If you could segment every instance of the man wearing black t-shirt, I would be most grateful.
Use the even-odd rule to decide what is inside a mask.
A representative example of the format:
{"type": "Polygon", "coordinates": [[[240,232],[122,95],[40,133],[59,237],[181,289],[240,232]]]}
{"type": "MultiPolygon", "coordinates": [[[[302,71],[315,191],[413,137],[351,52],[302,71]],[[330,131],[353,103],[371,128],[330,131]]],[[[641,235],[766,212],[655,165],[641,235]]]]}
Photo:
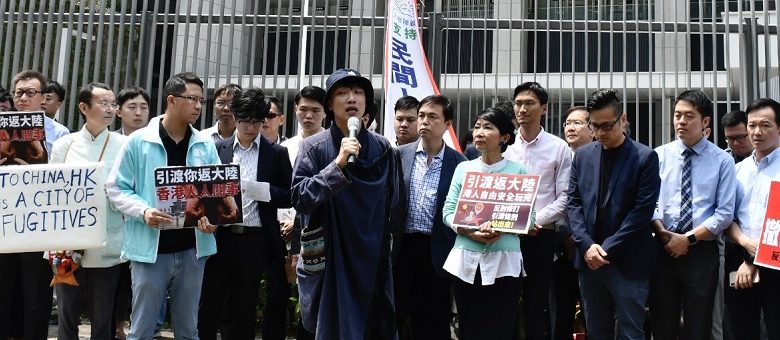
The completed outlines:
{"type": "Polygon", "coordinates": [[[568,209],[569,223],[577,249],[574,266],[579,270],[579,281],[584,307],[588,337],[595,339],[614,339],[616,330],[620,339],[644,339],[645,306],[649,289],[649,278],[656,261],[657,249],[650,224],[660,189],[658,156],[651,148],[630,139],[622,133],[628,121],[614,90],[600,90],[593,93],[588,101],[589,125],[597,141],[578,148],[573,161],[570,176],[568,209]]]}
{"type": "Polygon", "coordinates": [[[131,269],[133,298],[130,330],[127,339],[148,339],[153,336],[160,309],[166,295],[170,297],[173,328],[176,338],[197,339],[197,314],[205,261],[208,256],[216,253],[216,243],[212,234],[216,228],[205,216],[197,219],[197,229],[188,228],[168,230],[158,230],[159,223],[173,223],[172,217],[156,208],[154,168],[168,166],[192,166],[220,164],[214,144],[210,137],[199,134],[191,125],[198,119],[203,101],[203,82],[193,73],[181,73],[170,78],[165,85],[166,105],[165,116],[132,135],[118,157],[106,185],[110,200],[127,218],[122,253],[122,257],[131,260],[131,269]]]}

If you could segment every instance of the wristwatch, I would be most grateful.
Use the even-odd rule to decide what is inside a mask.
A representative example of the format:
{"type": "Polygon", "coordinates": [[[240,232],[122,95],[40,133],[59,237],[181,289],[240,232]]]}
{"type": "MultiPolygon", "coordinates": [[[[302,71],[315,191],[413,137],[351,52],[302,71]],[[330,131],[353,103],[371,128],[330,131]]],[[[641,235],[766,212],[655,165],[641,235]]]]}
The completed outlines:
{"type": "Polygon", "coordinates": [[[685,234],[685,235],[690,245],[693,245],[697,243],[698,241],[693,231],[690,231],[685,234]]]}

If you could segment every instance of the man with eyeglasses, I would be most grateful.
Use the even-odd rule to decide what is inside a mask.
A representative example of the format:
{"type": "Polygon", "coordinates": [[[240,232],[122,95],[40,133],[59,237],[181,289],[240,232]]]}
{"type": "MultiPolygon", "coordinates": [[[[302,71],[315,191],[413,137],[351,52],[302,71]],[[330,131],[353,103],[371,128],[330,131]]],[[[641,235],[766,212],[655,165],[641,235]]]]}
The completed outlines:
{"type": "MultiPolygon", "coordinates": [[[[47,78],[38,72],[29,70],[23,71],[16,75],[13,82],[14,86],[13,94],[14,98],[14,103],[17,111],[42,111],[43,94],[42,89],[48,85],[47,78]]],[[[70,133],[69,129],[44,114],[44,123],[47,152],[51,152],[54,141],[70,133]]]]}
{"type": "MultiPolygon", "coordinates": [[[[290,197],[292,170],[287,151],[284,147],[268,142],[260,133],[264,118],[268,115],[269,107],[262,90],[253,87],[245,90],[236,89],[229,105],[235,117],[236,135],[215,143],[222,164],[240,164],[242,184],[253,182],[261,184],[256,192],[242,194],[243,224],[221,227],[215,235],[219,252],[207,260],[204,277],[198,325],[200,339],[216,339],[218,329],[224,339],[254,339],[256,326],[256,309],[261,278],[269,259],[269,235],[274,232],[278,235],[277,208],[291,208],[290,197]]],[[[265,318],[263,328],[274,326],[265,318]]],[[[276,310],[275,313],[285,313],[285,310],[276,310]]],[[[281,267],[282,275],[284,280],[284,267],[281,267]]],[[[262,339],[273,339],[264,335],[262,339]]]]}
{"type": "Polygon", "coordinates": [[[656,264],[658,249],[650,222],[659,195],[660,183],[658,156],[652,149],[627,137],[623,132],[627,119],[622,103],[613,89],[602,89],[593,93],[587,101],[587,108],[590,115],[589,125],[597,141],[578,148],[572,163],[568,202],[569,223],[577,248],[574,264],[578,270],[588,338],[599,339],[614,339],[616,330],[620,339],[645,339],[645,308],[649,286],[649,279],[656,264]]]}
{"type": "MultiPolygon", "coordinates": [[[[554,317],[552,329],[552,339],[559,340],[569,340],[574,332],[573,327],[576,310],[576,305],[580,295],[576,268],[572,265],[576,252],[576,246],[566,219],[559,220],[556,224],[556,244],[553,280],[554,294],[552,294],[555,308],[551,313],[554,317]]],[[[567,110],[565,121],[563,125],[564,137],[573,155],[579,147],[592,142],[592,132],[588,126],[589,115],[585,106],[576,106],[567,110]]]]}
{"type": "Polygon", "coordinates": [[[240,86],[236,84],[224,84],[217,88],[214,93],[214,106],[215,124],[211,127],[202,130],[200,133],[211,137],[215,143],[221,140],[234,136],[236,125],[234,115],[230,108],[230,102],[235,92],[241,90],[240,86]]]}
{"type": "Polygon", "coordinates": [[[549,339],[550,321],[548,316],[549,306],[548,296],[553,273],[553,261],[555,245],[555,223],[565,215],[569,174],[572,159],[571,152],[566,142],[556,136],[546,132],[541,125],[542,116],[546,114],[548,98],[546,90],[537,82],[526,82],[516,87],[514,93],[514,112],[519,126],[517,142],[509,146],[504,153],[504,157],[527,167],[529,174],[536,174],[541,176],[535,208],[536,212],[536,224],[527,236],[521,236],[521,246],[526,274],[523,280],[523,298],[526,339],[549,339]]]}
{"type": "Polygon", "coordinates": [[[713,309],[719,270],[719,249],[717,239],[733,219],[736,185],[733,159],[725,152],[707,140],[703,134],[713,115],[713,104],[701,90],[689,90],[680,94],[676,99],[673,118],[677,140],[654,149],[660,160],[661,191],[653,219],[656,236],[666,254],[661,257],[659,271],[652,277],[649,298],[652,331],[655,338],[667,339],[679,336],[688,339],[709,339],[711,335],[713,309]],[[680,324],[681,312],[684,321],[681,329],[680,324]]]}
{"type": "Polygon", "coordinates": [[[263,120],[262,129],[262,134],[266,139],[272,143],[276,143],[280,144],[288,139],[279,133],[279,127],[285,123],[285,116],[282,111],[283,106],[281,100],[274,96],[267,96],[266,100],[270,102],[270,108],[268,116],[263,120]]]}
{"type": "MultiPolygon", "coordinates": [[[[0,254],[0,272],[4,273],[0,285],[0,330],[0,339],[5,339],[12,335],[10,327],[11,314],[19,313],[23,314],[22,336],[26,339],[47,339],[48,323],[52,300],[52,289],[49,285],[53,275],[48,261],[44,259],[41,252],[20,253],[0,254]],[[14,296],[19,291],[14,287],[21,287],[21,303],[24,311],[16,311],[11,307],[14,296]]],[[[15,75],[13,79],[13,100],[17,111],[41,111],[41,105],[43,98],[41,90],[47,83],[47,79],[39,72],[28,70],[15,75]]],[[[68,129],[44,115],[47,155],[52,149],[52,144],[59,138],[70,133],[68,129]]]]}
{"type": "Polygon", "coordinates": [[[721,125],[723,125],[724,133],[728,148],[725,150],[734,158],[734,162],[738,163],[752,154],[753,148],[748,138],[747,123],[747,117],[745,112],[737,110],[726,113],[721,119],[721,125]]]}
{"type": "MultiPolygon", "coordinates": [[[[58,312],[58,339],[78,339],[79,328],[82,312],[87,312],[91,321],[91,337],[105,339],[113,338],[115,331],[113,318],[116,305],[115,297],[120,287],[120,277],[125,260],[120,258],[120,252],[122,248],[124,223],[121,214],[109,207],[106,213],[105,225],[106,239],[103,247],[84,250],[81,265],[74,273],[79,285],[75,286],[61,283],[56,285],[58,312]]],[[[51,163],[98,162],[104,162],[103,179],[108,174],[127,138],[107,129],[112,122],[117,108],[113,91],[104,83],[90,83],[78,91],[78,109],[84,115],[85,123],[81,130],[55,142],[51,158],[51,163]]]]}
{"type": "Polygon", "coordinates": [[[204,101],[202,80],[192,73],[180,73],[171,77],[165,85],[166,112],[159,119],[129,136],[127,143],[120,153],[108,178],[106,188],[110,200],[126,217],[125,235],[121,257],[131,260],[132,289],[133,295],[130,331],[127,338],[131,340],[153,338],[164,295],[171,296],[171,318],[176,338],[197,339],[198,306],[206,258],[217,251],[215,239],[212,234],[216,228],[205,216],[199,219],[196,228],[159,230],[158,223],[173,223],[173,217],[157,209],[154,173],[155,168],[167,166],[194,166],[220,164],[213,140],[200,134],[191,125],[199,118],[204,101]]]}

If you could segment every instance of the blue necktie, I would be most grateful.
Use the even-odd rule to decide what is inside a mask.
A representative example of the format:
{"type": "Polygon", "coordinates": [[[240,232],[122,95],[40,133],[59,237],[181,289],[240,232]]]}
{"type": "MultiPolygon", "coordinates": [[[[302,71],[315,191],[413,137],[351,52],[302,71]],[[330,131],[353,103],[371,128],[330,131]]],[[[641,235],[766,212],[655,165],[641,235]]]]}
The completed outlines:
{"type": "Polygon", "coordinates": [[[691,160],[694,153],[693,149],[687,148],[683,153],[684,158],[682,170],[681,189],[681,195],[680,218],[678,222],[677,229],[677,233],[684,233],[692,229],[692,191],[691,168],[691,160]]]}

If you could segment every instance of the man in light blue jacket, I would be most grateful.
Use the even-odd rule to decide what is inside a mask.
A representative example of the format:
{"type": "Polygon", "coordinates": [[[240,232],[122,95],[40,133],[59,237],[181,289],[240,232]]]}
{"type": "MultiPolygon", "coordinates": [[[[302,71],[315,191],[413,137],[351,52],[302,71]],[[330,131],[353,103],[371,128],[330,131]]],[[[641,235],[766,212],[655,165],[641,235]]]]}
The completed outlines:
{"type": "Polygon", "coordinates": [[[203,136],[191,126],[199,117],[201,107],[204,102],[202,82],[194,73],[181,73],[171,77],[165,84],[166,110],[164,116],[130,136],[107,180],[106,188],[112,203],[127,217],[123,247],[121,256],[131,261],[131,268],[133,297],[130,332],[127,339],[151,339],[154,333],[157,318],[166,294],[170,297],[173,329],[177,339],[198,339],[197,326],[197,316],[204,266],[208,256],[216,253],[216,243],[212,234],[216,228],[205,216],[198,220],[198,229],[189,228],[161,230],[156,227],[161,223],[173,223],[172,217],[156,208],[154,168],[168,166],[194,166],[220,164],[213,141],[207,136],[203,136]]]}

